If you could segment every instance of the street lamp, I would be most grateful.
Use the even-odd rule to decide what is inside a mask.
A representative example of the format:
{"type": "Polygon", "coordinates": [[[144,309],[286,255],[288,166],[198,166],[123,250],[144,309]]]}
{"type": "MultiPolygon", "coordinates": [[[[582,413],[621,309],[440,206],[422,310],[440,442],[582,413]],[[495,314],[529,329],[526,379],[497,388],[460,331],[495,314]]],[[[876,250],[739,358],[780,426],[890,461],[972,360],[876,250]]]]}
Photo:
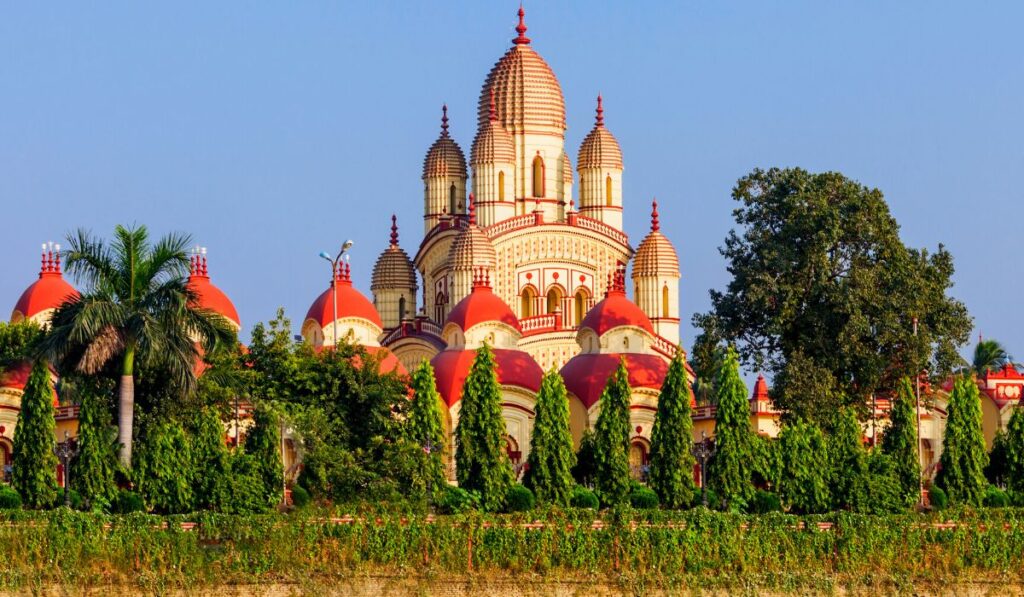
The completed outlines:
{"type": "Polygon", "coordinates": [[[700,480],[702,496],[702,505],[707,508],[706,469],[707,460],[711,456],[713,449],[713,440],[707,437],[706,431],[701,430],[701,441],[694,445],[693,452],[700,463],[700,480]]]}
{"type": "Polygon", "coordinates": [[[331,285],[333,304],[333,315],[332,326],[333,342],[336,347],[338,341],[337,330],[337,295],[336,288],[338,265],[342,258],[353,245],[353,240],[346,240],[342,246],[336,257],[332,259],[331,255],[325,251],[320,252],[318,256],[331,264],[332,273],[331,274],[331,285]]]}
{"type": "Polygon", "coordinates": [[[63,467],[64,475],[64,505],[70,508],[70,496],[69,492],[70,480],[70,462],[77,451],[77,447],[73,443],[69,437],[69,431],[64,431],[64,441],[59,443],[55,447],[55,453],[63,467]]]}

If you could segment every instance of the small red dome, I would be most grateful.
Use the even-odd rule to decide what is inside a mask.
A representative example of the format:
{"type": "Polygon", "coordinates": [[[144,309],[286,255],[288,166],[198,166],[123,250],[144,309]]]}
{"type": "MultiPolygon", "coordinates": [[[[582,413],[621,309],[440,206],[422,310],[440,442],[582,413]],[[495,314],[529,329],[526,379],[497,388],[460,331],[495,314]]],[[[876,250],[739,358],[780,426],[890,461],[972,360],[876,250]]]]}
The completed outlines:
{"type": "Polygon", "coordinates": [[[42,312],[59,307],[64,301],[78,298],[79,294],[63,277],[59,269],[55,268],[48,270],[40,271],[38,279],[23,292],[16,304],[12,313],[11,320],[19,319],[18,315],[28,319],[42,312]]]}
{"type": "MultiPolygon", "coordinates": [[[[13,365],[0,375],[0,388],[13,389],[13,390],[24,391],[26,385],[31,374],[33,366],[29,361],[22,361],[13,365]]],[[[59,398],[51,378],[51,384],[54,406],[59,406],[59,398]]],[[[51,370],[51,376],[53,375],[51,370]]]]}
{"type": "MultiPolygon", "coordinates": [[[[462,388],[471,368],[476,352],[472,350],[447,350],[439,353],[431,361],[434,371],[438,391],[449,408],[461,399],[462,388]]],[[[496,372],[500,384],[521,387],[537,393],[540,389],[543,372],[540,367],[529,354],[517,350],[493,349],[496,363],[496,372]]]]}
{"type": "Polygon", "coordinates": [[[561,374],[565,381],[567,390],[580,399],[587,410],[598,402],[608,380],[614,373],[621,359],[625,358],[630,388],[646,388],[660,390],[668,371],[668,365],[663,358],[657,355],[641,354],[606,354],[591,353],[574,356],[562,369],[561,374]]]}
{"type": "Polygon", "coordinates": [[[507,324],[517,330],[521,331],[519,320],[508,305],[500,298],[494,294],[488,283],[479,280],[474,285],[472,292],[458,303],[452,310],[445,323],[453,323],[459,326],[464,332],[476,325],[482,323],[495,321],[507,324]]]}
{"type": "Polygon", "coordinates": [[[233,303],[224,292],[210,282],[209,276],[203,275],[191,275],[188,281],[188,288],[196,294],[198,307],[213,311],[225,317],[241,327],[240,317],[233,303]]]}
{"type": "Polygon", "coordinates": [[[593,330],[600,336],[614,328],[624,326],[632,326],[641,328],[653,334],[655,333],[649,317],[633,302],[629,299],[621,288],[613,288],[604,299],[591,308],[581,323],[581,328],[588,328],[593,330]]]}
{"type": "MultiPolygon", "coordinates": [[[[351,317],[364,319],[383,329],[383,324],[379,314],[374,306],[364,295],[354,288],[348,275],[344,275],[337,278],[335,286],[337,290],[337,319],[351,317]]],[[[305,320],[314,319],[322,328],[334,320],[334,305],[332,288],[327,288],[315,301],[308,310],[305,320]]]]}

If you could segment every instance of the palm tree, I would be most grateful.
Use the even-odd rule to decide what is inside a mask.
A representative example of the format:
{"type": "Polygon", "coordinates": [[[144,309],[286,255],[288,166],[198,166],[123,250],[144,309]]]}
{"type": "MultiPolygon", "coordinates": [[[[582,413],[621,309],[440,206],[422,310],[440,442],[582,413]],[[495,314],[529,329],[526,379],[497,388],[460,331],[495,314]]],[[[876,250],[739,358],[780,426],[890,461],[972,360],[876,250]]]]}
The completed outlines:
{"type": "Polygon", "coordinates": [[[234,339],[234,331],[222,316],[196,306],[196,296],[187,287],[189,235],[170,234],[151,245],[145,226],[125,228],[117,225],[113,239],[108,245],[83,229],[68,237],[67,270],[84,286],[82,295],[61,305],[53,315],[50,331],[40,346],[41,353],[59,365],[62,371],[74,370],[86,374],[96,374],[113,364],[119,373],[118,436],[120,446],[119,459],[126,468],[131,466],[135,375],[141,366],[158,366],[166,370],[183,392],[191,392],[196,384],[195,365],[203,350],[208,352],[234,339]]]}
{"type": "Polygon", "coordinates": [[[972,363],[972,369],[978,376],[982,376],[988,370],[996,370],[1003,366],[1009,359],[1008,355],[1004,347],[996,340],[985,340],[979,339],[978,343],[975,347],[972,363]]]}

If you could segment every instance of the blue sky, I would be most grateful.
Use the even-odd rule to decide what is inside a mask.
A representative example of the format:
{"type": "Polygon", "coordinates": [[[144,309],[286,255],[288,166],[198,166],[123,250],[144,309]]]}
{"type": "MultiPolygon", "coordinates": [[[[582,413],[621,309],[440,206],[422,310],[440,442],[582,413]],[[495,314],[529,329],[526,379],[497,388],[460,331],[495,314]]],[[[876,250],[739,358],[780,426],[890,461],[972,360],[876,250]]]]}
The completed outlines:
{"type": "MultiPolygon", "coordinates": [[[[354,281],[367,295],[372,262],[387,243],[390,213],[398,213],[404,246],[412,255],[422,224],[421,160],[438,131],[441,103],[448,102],[453,134],[467,153],[474,133],[474,106],[484,77],[514,36],[516,2],[399,3],[275,2],[178,2],[163,4],[131,2],[77,3],[10,2],[0,7],[0,184],[5,225],[0,248],[6,256],[0,288],[9,310],[38,271],[38,246],[81,226],[106,235],[116,223],[144,223],[156,232],[187,231],[209,248],[212,279],[234,299],[247,329],[282,305],[297,325],[330,276],[318,253],[352,237],[354,281]]],[[[955,296],[966,302],[981,334],[1002,340],[1016,357],[1024,359],[1024,259],[1024,190],[1016,180],[1024,165],[1024,3],[876,2],[528,2],[528,35],[562,82],[568,113],[567,146],[572,157],[593,121],[594,96],[604,93],[606,123],[624,148],[626,229],[636,243],[647,230],[650,198],[660,198],[663,229],[676,245],[682,262],[683,342],[692,343],[691,313],[708,309],[708,288],[725,286],[728,276],[717,250],[731,225],[732,183],[755,167],[800,166],[813,171],[836,170],[884,192],[908,245],[931,248],[943,242],[957,260],[955,296]]]]}

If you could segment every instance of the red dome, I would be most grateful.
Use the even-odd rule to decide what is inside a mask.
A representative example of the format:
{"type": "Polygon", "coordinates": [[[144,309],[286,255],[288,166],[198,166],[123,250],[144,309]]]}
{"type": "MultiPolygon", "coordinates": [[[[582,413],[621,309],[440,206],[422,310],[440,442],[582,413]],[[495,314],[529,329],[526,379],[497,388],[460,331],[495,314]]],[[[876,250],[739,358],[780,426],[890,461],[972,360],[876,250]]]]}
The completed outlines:
{"type": "MultiPolygon", "coordinates": [[[[13,390],[24,391],[33,368],[31,363],[27,361],[21,361],[3,372],[0,376],[0,388],[15,389],[13,390]]],[[[59,406],[59,398],[51,379],[51,384],[54,406],[59,406]]]]}
{"type": "Polygon", "coordinates": [[[641,354],[604,354],[593,353],[576,355],[560,370],[568,391],[580,399],[586,409],[598,402],[609,378],[613,375],[621,359],[625,359],[631,388],[647,388],[659,390],[668,371],[668,365],[663,358],[657,355],[641,354]]]}
{"type": "Polygon", "coordinates": [[[459,302],[452,310],[445,323],[453,323],[459,326],[464,332],[480,323],[496,321],[506,324],[521,332],[520,322],[511,309],[503,300],[493,293],[489,286],[478,281],[470,294],[459,302]]]}
{"type": "Polygon", "coordinates": [[[595,331],[599,336],[616,327],[629,326],[639,327],[653,334],[655,333],[649,317],[633,302],[627,298],[624,291],[620,289],[612,289],[604,299],[591,308],[581,323],[581,328],[589,328],[595,331]]]}
{"type": "MultiPolygon", "coordinates": [[[[371,302],[361,293],[353,287],[350,279],[344,278],[339,278],[336,283],[337,293],[337,315],[338,319],[349,317],[360,318],[370,321],[379,328],[383,329],[383,324],[378,312],[371,302]]],[[[322,328],[334,320],[334,305],[331,288],[327,288],[315,301],[308,310],[305,319],[314,319],[322,328]]]]}
{"type": "Polygon", "coordinates": [[[78,298],[79,294],[68,282],[64,280],[59,270],[41,271],[38,279],[24,291],[15,306],[12,315],[12,320],[20,313],[26,320],[42,312],[59,307],[64,301],[78,298]]]}
{"type": "Polygon", "coordinates": [[[213,311],[232,321],[241,328],[240,318],[234,305],[224,292],[210,282],[209,276],[192,274],[188,281],[188,288],[196,294],[198,307],[213,311]]]}
{"type": "MultiPolygon", "coordinates": [[[[438,391],[446,404],[450,407],[460,400],[463,385],[470,371],[476,352],[472,350],[447,350],[439,353],[430,361],[433,367],[438,391]]],[[[538,364],[526,352],[504,349],[493,349],[497,366],[496,371],[499,383],[524,388],[537,393],[540,388],[543,372],[538,364]]]]}

